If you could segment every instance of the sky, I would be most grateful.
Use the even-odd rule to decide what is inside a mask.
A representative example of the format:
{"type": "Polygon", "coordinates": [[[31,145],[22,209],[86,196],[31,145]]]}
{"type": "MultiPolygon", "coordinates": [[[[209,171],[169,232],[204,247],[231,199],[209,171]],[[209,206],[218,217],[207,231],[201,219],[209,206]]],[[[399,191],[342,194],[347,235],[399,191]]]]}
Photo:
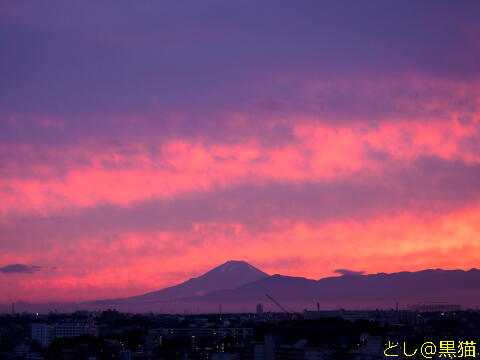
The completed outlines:
{"type": "Polygon", "coordinates": [[[283,1],[177,1],[49,1],[3,0],[0,5],[0,279],[0,302],[80,301],[136,295],[178,283],[231,259],[246,261],[268,273],[319,278],[352,272],[372,273],[422,270],[427,268],[466,269],[480,266],[480,7],[479,1],[283,1]]]}

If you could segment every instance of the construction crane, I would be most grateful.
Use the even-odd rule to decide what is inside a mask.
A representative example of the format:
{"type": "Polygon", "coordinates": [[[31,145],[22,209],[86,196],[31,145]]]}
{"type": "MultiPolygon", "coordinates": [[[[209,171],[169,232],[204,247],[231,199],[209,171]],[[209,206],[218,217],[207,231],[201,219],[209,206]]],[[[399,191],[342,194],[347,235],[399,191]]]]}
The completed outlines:
{"type": "Polygon", "coordinates": [[[266,297],[274,303],[279,309],[288,314],[291,314],[291,312],[287,310],[278,302],[271,296],[268,294],[266,294],[266,297]]]}

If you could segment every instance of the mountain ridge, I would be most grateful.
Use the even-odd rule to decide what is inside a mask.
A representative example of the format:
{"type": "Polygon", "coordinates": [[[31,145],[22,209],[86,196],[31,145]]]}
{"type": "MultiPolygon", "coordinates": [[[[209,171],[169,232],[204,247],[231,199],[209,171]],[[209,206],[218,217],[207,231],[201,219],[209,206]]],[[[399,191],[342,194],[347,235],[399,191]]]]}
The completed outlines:
{"type": "Polygon", "coordinates": [[[300,311],[306,308],[312,308],[313,304],[320,303],[324,309],[341,308],[390,307],[399,300],[402,304],[411,304],[430,301],[458,303],[468,307],[480,305],[480,270],[473,268],[466,270],[427,269],[416,271],[403,271],[392,273],[361,274],[357,273],[326,277],[318,280],[277,274],[269,275],[246,262],[241,260],[230,260],[197,277],[191,278],[179,284],[162,289],[131,297],[74,303],[22,304],[27,308],[39,308],[48,306],[67,311],[74,309],[99,310],[113,308],[123,311],[144,312],[177,312],[189,310],[195,312],[216,312],[220,303],[225,309],[234,312],[252,312],[257,303],[267,303],[276,309],[265,296],[269,294],[290,309],[300,311]]]}
{"type": "Polygon", "coordinates": [[[108,302],[119,305],[129,302],[146,303],[158,301],[172,301],[182,298],[196,296],[201,296],[216,290],[234,288],[259,279],[269,275],[248,263],[242,260],[230,260],[221,264],[199,276],[191,278],[181,283],[158,290],[139,295],[123,298],[101,300],[86,302],[89,304],[102,304],[108,302]]]}

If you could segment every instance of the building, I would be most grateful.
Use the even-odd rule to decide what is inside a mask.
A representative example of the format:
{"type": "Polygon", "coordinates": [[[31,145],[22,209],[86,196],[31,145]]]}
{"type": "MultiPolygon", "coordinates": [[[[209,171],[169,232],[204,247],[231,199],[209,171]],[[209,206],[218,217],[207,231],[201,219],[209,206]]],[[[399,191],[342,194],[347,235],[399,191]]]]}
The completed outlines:
{"type": "Polygon", "coordinates": [[[253,328],[220,328],[216,331],[220,337],[224,337],[229,336],[235,339],[240,339],[244,341],[248,339],[253,337],[253,328]]]}
{"type": "Polygon", "coordinates": [[[258,305],[257,303],[256,310],[256,314],[259,315],[263,315],[264,311],[263,305],[264,304],[260,303],[258,305]]]}
{"type": "Polygon", "coordinates": [[[240,358],[239,354],[235,353],[226,353],[222,352],[224,353],[213,353],[211,357],[211,360],[240,360],[240,358]]]}
{"type": "Polygon", "coordinates": [[[31,338],[32,340],[36,340],[42,347],[47,347],[54,340],[53,335],[53,331],[52,326],[50,326],[46,324],[31,324],[31,338]]]}
{"type": "Polygon", "coordinates": [[[414,311],[417,311],[422,313],[427,312],[452,312],[461,311],[461,305],[457,304],[441,303],[423,303],[423,304],[411,306],[410,309],[414,311]]]}
{"type": "Polygon", "coordinates": [[[51,325],[43,323],[35,323],[31,325],[31,339],[39,342],[42,347],[47,347],[56,339],[64,337],[65,338],[70,338],[88,334],[94,336],[98,336],[98,329],[95,325],[88,323],[67,323],[53,324],[51,325]]]}

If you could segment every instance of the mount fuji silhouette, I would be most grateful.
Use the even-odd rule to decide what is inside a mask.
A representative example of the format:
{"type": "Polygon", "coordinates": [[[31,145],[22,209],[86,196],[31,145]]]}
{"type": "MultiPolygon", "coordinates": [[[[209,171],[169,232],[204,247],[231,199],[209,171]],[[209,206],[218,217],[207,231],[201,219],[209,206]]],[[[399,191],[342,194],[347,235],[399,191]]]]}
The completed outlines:
{"type": "Polygon", "coordinates": [[[152,292],[142,295],[128,298],[132,300],[145,301],[165,301],[196,296],[202,296],[215,291],[226,289],[231,289],[236,288],[248,283],[268,277],[268,274],[265,273],[244,261],[231,260],[219,266],[196,278],[192,278],[180,284],[160,290],[152,292]]]}
{"type": "Polygon", "coordinates": [[[349,309],[391,309],[397,301],[404,308],[408,306],[426,302],[442,302],[458,304],[466,308],[478,307],[480,303],[480,270],[474,268],[467,271],[461,270],[453,270],[431,269],[414,272],[382,273],[365,275],[361,273],[324,278],[319,280],[279,275],[269,275],[244,261],[229,261],[200,276],[174,286],[132,297],[102,300],[79,303],[59,303],[37,304],[18,303],[15,307],[27,311],[46,311],[54,309],[66,312],[78,310],[104,310],[114,308],[121,311],[138,312],[183,313],[218,312],[220,305],[225,312],[253,312],[257,303],[265,303],[267,310],[279,311],[277,307],[265,296],[268,294],[277,300],[289,310],[298,311],[315,308],[317,303],[325,310],[344,308],[349,309]]]}

